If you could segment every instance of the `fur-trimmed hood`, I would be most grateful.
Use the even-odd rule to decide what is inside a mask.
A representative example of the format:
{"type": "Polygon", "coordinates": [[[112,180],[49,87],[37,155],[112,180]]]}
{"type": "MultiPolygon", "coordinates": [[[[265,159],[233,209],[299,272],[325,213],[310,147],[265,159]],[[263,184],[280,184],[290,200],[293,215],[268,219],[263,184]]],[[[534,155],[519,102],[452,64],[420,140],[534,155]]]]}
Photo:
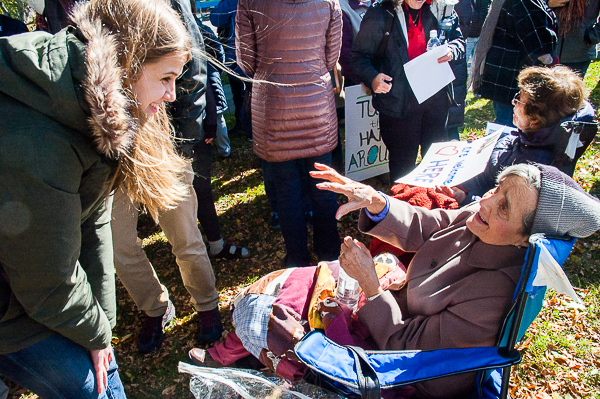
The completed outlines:
{"type": "Polygon", "coordinates": [[[118,65],[116,41],[106,29],[102,29],[100,21],[90,20],[87,4],[83,3],[74,8],[73,19],[76,28],[69,27],[52,36],[44,32],[35,32],[4,38],[0,42],[0,91],[64,125],[76,130],[93,139],[96,152],[106,157],[115,158],[131,145],[136,126],[134,118],[129,114],[130,102],[124,93],[122,85],[122,72],[118,65]]]}

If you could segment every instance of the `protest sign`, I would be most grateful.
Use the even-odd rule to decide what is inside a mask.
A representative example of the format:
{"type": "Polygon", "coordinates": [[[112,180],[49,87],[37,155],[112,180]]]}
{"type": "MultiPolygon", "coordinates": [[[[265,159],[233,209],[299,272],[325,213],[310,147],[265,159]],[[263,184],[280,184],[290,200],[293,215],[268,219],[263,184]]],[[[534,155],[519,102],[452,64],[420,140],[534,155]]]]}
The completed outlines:
{"type": "Polygon", "coordinates": [[[473,142],[457,141],[437,143],[432,144],[422,161],[411,173],[397,180],[396,182],[408,184],[413,186],[432,187],[439,185],[443,185],[452,187],[460,184],[483,172],[488,162],[495,145],[502,132],[502,129],[473,142]]]}
{"type": "Polygon", "coordinates": [[[372,96],[367,94],[366,88],[362,85],[345,87],[345,175],[355,180],[359,181],[388,172],[388,151],[381,138],[379,127],[379,115],[372,105],[372,96]]]}

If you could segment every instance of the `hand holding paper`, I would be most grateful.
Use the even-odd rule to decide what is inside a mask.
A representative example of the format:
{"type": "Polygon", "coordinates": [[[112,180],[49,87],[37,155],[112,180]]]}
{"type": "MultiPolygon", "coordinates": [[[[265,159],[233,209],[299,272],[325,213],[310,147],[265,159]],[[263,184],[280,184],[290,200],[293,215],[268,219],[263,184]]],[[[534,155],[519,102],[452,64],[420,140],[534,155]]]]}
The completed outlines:
{"type": "Polygon", "coordinates": [[[452,70],[447,62],[438,63],[438,60],[448,56],[449,49],[447,44],[434,48],[404,64],[405,73],[408,81],[420,105],[421,104],[455,79],[452,70]]]}

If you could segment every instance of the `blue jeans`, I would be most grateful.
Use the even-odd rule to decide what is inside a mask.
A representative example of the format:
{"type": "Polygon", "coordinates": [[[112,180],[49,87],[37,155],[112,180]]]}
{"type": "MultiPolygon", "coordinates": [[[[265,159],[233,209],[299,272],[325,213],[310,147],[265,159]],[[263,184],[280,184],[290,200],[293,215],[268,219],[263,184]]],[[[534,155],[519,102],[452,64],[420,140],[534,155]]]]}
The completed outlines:
{"type": "Polygon", "coordinates": [[[286,266],[306,266],[312,264],[307,244],[308,240],[307,236],[308,232],[301,203],[303,175],[308,178],[308,193],[312,203],[313,217],[313,235],[314,249],[319,259],[329,261],[338,259],[341,243],[337,229],[337,221],[335,217],[338,206],[336,196],[333,192],[320,190],[316,186],[319,181],[309,176],[307,172],[315,170],[314,162],[331,165],[331,152],[317,157],[305,158],[282,162],[265,162],[270,170],[277,196],[277,209],[282,232],[287,250],[286,266]]]}
{"type": "Polygon", "coordinates": [[[116,360],[110,361],[108,373],[108,388],[101,394],[97,394],[96,376],[90,356],[86,349],[61,335],[56,334],[51,337],[17,352],[0,355],[0,374],[14,382],[32,391],[42,398],[46,399],[89,398],[108,399],[127,398],[117,370],[116,360]]]}
{"type": "Polygon", "coordinates": [[[229,156],[231,152],[230,141],[226,124],[223,114],[219,114],[217,117],[217,129],[215,142],[216,142],[217,151],[219,155],[225,158],[229,156]]]}
{"type": "Polygon", "coordinates": [[[500,102],[493,101],[493,105],[494,111],[496,118],[495,122],[502,125],[514,127],[516,126],[513,123],[513,115],[514,109],[512,105],[508,105],[500,102]]]}
{"type": "Polygon", "coordinates": [[[466,51],[468,74],[470,74],[470,71],[472,62],[474,55],[475,50],[479,40],[479,37],[475,38],[470,37],[466,39],[466,51]]]}

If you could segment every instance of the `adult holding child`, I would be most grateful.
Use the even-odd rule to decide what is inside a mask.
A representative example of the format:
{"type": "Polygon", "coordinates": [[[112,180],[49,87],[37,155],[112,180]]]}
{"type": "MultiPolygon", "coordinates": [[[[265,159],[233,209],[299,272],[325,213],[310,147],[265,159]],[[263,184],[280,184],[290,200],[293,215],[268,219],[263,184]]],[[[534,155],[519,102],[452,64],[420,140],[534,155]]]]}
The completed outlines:
{"type": "Polygon", "coordinates": [[[115,283],[110,220],[110,192],[122,182],[132,200],[144,203],[150,214],[156,215],[160,209],[172,208],[189,194],[181,179],[186,163],[175,151],[164,102],[175,100],[175,80],[192,54],[190,39],[179,17],[165,2],[157,0],[92,0],[75,7],[72,17],[73,25],[53,35],[39,31],[0,40],[0,199],[0,374],[44,397],[125,397],[111,346],[111,330],[116,321],[115,283]]]}
{"type": "MultiPolygon", "coordinates": [[[[422,0],[385,0],[372,6],[365,15],[354,41],[351,56],[351,64],[355,73],[363,84],[371,89],[373,96],[373,107],[378,111],[381,137],[389,152],[390,177],[393,182],[414,169],[420,146],[421,154],[425,154],[433,142],[447,141],[446,124],[450,102],[448,90],[444,88],[419,105],[404,73],[404,64],[426,52],[431,31],[438,29],[438,21],[431,10],[431,5],[422,0]]],[[[465,57],[465,43],[457,24],[448,32],[448,54],[438,59],[439,64],[465,57]]],[[[456,17],[455,11],[451,14],[456,17]]]]}

